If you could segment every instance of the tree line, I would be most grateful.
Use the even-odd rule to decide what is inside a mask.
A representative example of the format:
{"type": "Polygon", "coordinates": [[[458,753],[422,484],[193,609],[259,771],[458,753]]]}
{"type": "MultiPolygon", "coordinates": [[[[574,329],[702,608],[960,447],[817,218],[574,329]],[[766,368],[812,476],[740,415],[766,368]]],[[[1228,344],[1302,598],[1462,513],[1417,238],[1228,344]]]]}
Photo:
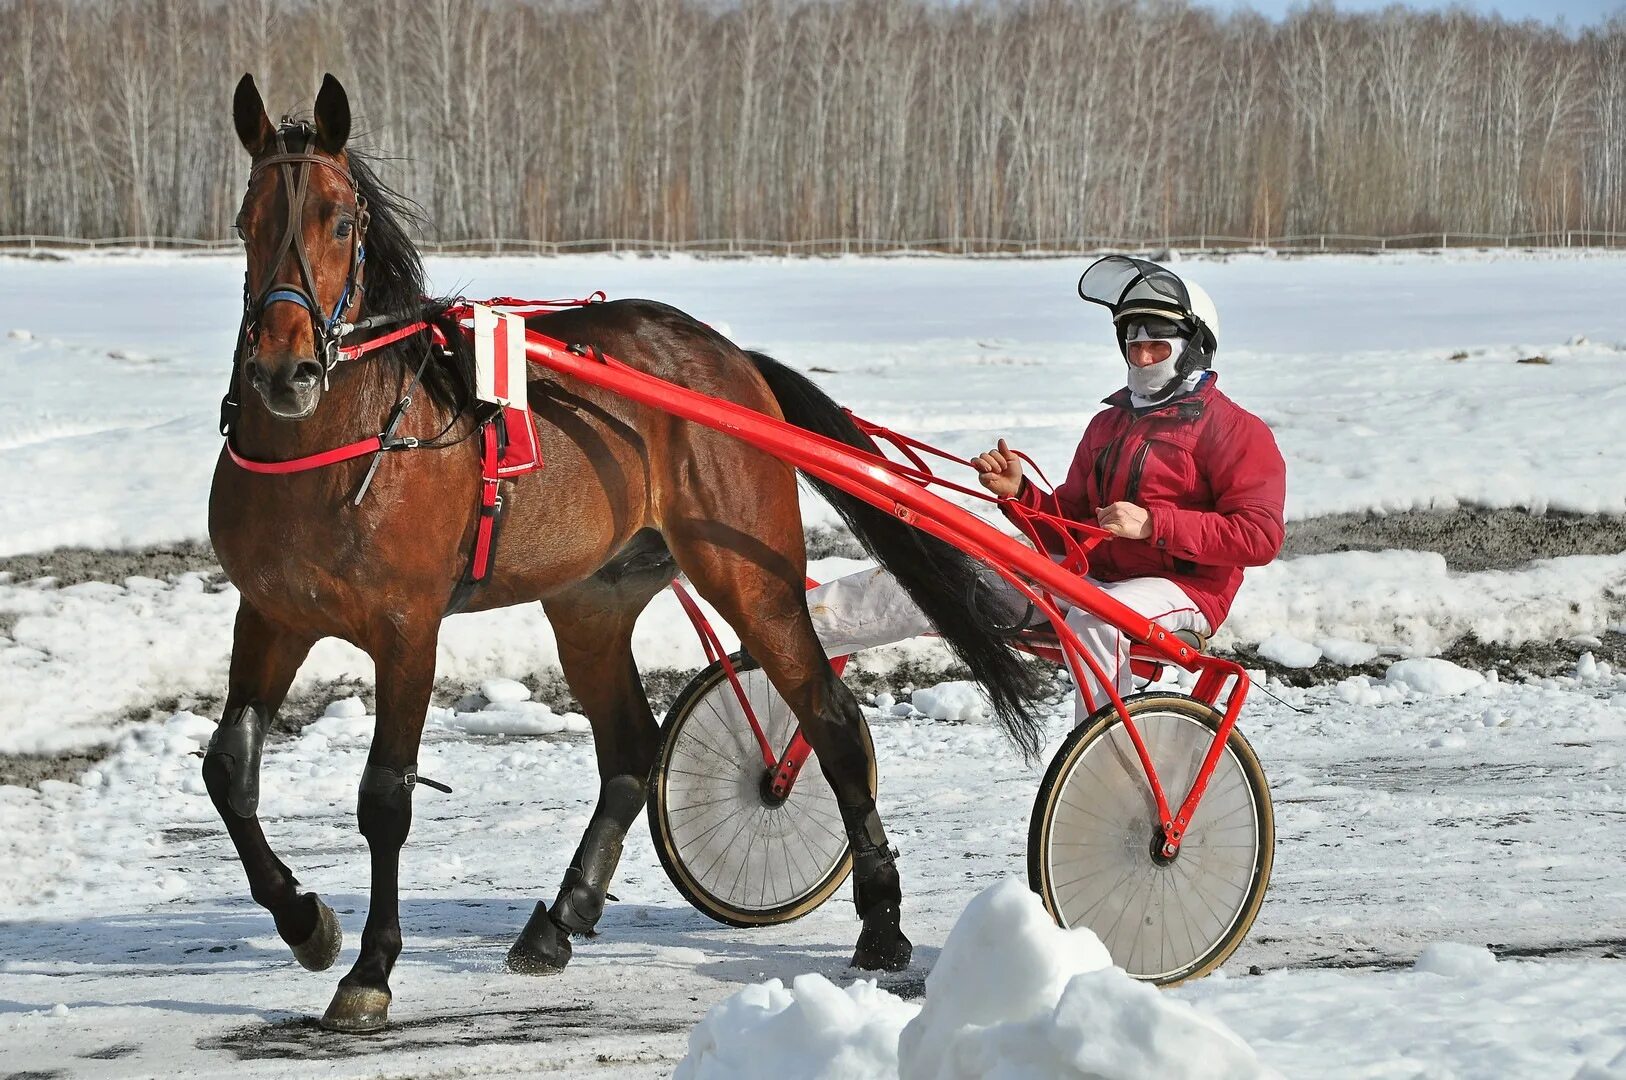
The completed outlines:
{"type": "Polygon", "coordinates": [[[248,171],[229,118],[232,87],[243,71],[254,72],[273,114],[307,108],[325,70],[341,77],[386,181],[423,204],[435,238],[815,241],[838,236],[900,241],[968,238],[1066,243],[1075,237],[1626,230],[1626,18],[1576,33],[1464,12],[1352,14],[1317,5],[1275,22],[1251,13],[1220,14],[1179,0],[738,0],[0,0],[0,235],[228,237],[248,171]]]}

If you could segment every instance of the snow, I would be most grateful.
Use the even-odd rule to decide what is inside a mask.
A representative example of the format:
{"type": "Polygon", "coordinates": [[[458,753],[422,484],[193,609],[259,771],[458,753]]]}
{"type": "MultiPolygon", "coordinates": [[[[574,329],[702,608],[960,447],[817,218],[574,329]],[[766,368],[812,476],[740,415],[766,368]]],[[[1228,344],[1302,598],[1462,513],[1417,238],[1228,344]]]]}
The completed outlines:
{"type": "MultiPolygon", "coordinates": [[[[600,782],[585,719],[538,701],[528,688],[558,669],[553,633],[536,604],[447,620],[438,644],[437,677],[456,702],[430,711],[418,768],[456,793],[418,788],[402,874],[403,953],[392,979],[398,1028],[356,1050],[309,1028],[355,953],[369,886],[365,842],[354,830],[355,790],[372,734],[372,661],[345,643],[320,642],[294,684],[324,715],[266,747],[261,820],[277,855],[334,905],[347,935],[339,966],[323,976],[298,970],[248,889],[197,771],[225,685],[236,590],[200,574],[59,586],[0,575],[0,754],[107,749],[82,775],[0,790],[0,1074],[289,1078],[311,1075],[668,1076],[697,1046],[719,1075],[858,1076],[1176,1075],[1231,1060],[1287,1076],[1626,1077],[1626,982],[1613,959],[1626,910],[1617,846],[1626,800],[1626,675],[1588,652],[1571,674],[1516,683],[1437,659],[1463,634],[1501,645],[1569,640],[1590,651],[1626,627],[1626,554],[1540,559],[1512,570],[1455,573],[1436,554],[1392,551],[1319,554],[1252,571],[1216,643],[1388,669],[1325,687],[1256,689],[1239,722],[1269,774],[1279,832],[1273,883],[1252,933],[1220,974],[1158,994],[1072,952],[1083,937],[1049,928],[1017,885],[1038,777],[991,724],[969,723],[981,697],[961,685],[907,686],[941,646],[917,640],[856,659],[884,681],[866,712],[880,758],[880,808],[901,857],[904,926],[918,946],[909,972],[860,980],[846,965],[857,930],[847,890],[797,923],[746,931],[709,923],[669,885],[643,826],[632,829],[598,938],[579,942],[571,969],[542,983],[506,972],[501,958],[537,899],[551,898],[589,816],[600,782]]],[[[1272,423],[1290,467],[1290,516],[1473,504],[1592,511],[1626,509],[1617,433],[1626,390],[1626,258],[1396,257],[1182,259],[1224,309],[1223,386],[1272,423]],[[1513,363],[1538,351],[1551,366],[1513,363]]],[[[429,260],[437,282],[467,294],[587,292],[663,297],[804,369],[861,413],[964,452],[1008,434],[1056,474],[1121,366],[1100,321],[1072,296],[1075,263],[904,259],[715,261],[599,257],[429,260]]],[[[201,538],[240,260],[99,255],[52,263],[0,259],[0,554],[201,538]]],[[[661,596],[640,621],[633,644],[643,669],[699,667],[704,658],[674,600],[661,596]]],[[[1047,761],[1072,724],[1065,693],[1047,718],[1047,761]]],[[[822,580],[860,565],[832,558],[810,568],[822,580]]],[[[808,520],[832,520],[811,498],[808,520]]]]}
{"type": "Polygon", "coordinates": [[[1294,668],[1311,668],[1321,659],[1322,651],[1318,646],[1285,634],[1273,633],[1260,642],[1257,648],[1260,655],[1285,667],[1294,668]]]}
{"type": "Polygon", "coordinates": [[[1216,647],[1262,640],[1274,633],[1311,642],[1322,637],[1350,638],[1411,655],[1430,655],[1469,633],[1486,642],[1548,641],[1568,638],[1580,627],[1605,630],[1626,595],[1626,555],[1574,556],[1537,560],[1516,571],[1453,572],[1437,553],[1405,551],[1349,552],[1278,560],[1269,566],[1249,570],[1231,613],[1214,638],[1216,647]]]}
{"type": "MultiPolygon", "coordinates": [[[[1626,285],[1626,258],[1333,257],[1304,261],[1242,256],[1185,264],[1225,308],[1224,385],[1273,424],[1290,466],[1290,515],[1476,503],[1589,510],[1626,508],[1626,473],[1616,467],[1612,414],[1626,386],[1626,324],[1606,298],[1626,285]],[[1485,313],[1484,296],[1512,288],[1529,303],[1485,313]],[[1504,364],[1533,340],[1554,367],[1504,364]],[[1564,439],[1530,439],[1531,427],[1563,428],[1564,439]],[[1441,359],[1460,346],[1469,360],[1441,359]]],[[[559,259],[430,259],[433,277],[468,294],[535,291],[546,280],[668,298],[799,365],[834,369],[819,378],[838,398],[877,419],[968,452],[1006,431],[1059,473],[1098,398],[1122,373],[1107,337],[1072,296],[1069,263],[915,259],[742,262],[588,256],[559,259]]],[[[172,320],[166,311],[231,311],[235,258],[83,255],[55,264],[0,258],[0,373],[10,392],[0,402],[0,474],[7,476],[7,513],[0,516],[0,554],[69,544],[122,545],[202,537],[209,473],[219,448],[214,415],[235,320],[172,320]],[[97,296],[96,318],[83,314],[84,295],[97,296]],[[178,306],[153,308],[155,294],[178,306]]],[[[1541,560],[1515,570],[1456,574],[1438,554],[1353,551],[1278,562],[1251,572],[1215,647],[1293,641],[1292,663],[1319,649],[1334,662],[1360,664],[1380,656],[1433,656],[1464,635],[1507,645],[1600,633],[1621,619],[1626,554],[1541,560]]],[[[193,577],[170,583],[141,578],[62,589],[0,581],[0,662],[0,752],[62,752],[111,741],[128,715],[153,701],[217,693],[225,673],[236,593],[193,577]]],[[[536,605],[450,619],[439,643],[439,676],[468,685],[558,672],[552,630],[536,605]]],[[[634,645],[644,668],[698,666],[702,657],[675,601],[661,596],[640,621],[634,645]]],[[[371,661],[347,644],[319,643],[294,687],[371,678],[371,661]]],[[[508,727],[489,719],[482,730],[547,731],[553,721],[519,711],[508,727]]],[[[977,707],[965,697],[922,711],[965,720],[977,707]]],[[[921,649],[863,656],[871,671],[921,649]]],[[[859,564],[832,559],[814,575],[832,576],[859,564]]],[[[808,498],[808,520],[827,523],[832,512],[808,498]]]]}
{"type": "Polygon", "coordinates": [[[531,690],[523,683],[513,679],[494,678],[483,680],[480,685],[480,691],[490,704],[499,705],[528,701],[531,697],[531,690]]]}
{"type": "Polygon", "coordinates": [[[1316,640],[1315,645],[1325,659],[1332,663],[1353,666],[1370,662],[1378,656],[1379,652],[1377,647],[1366,642],[1354,641],[1344,638],[1324,637],[1316,640]]]}
{"type": "MultiPolygon", "coordinates": [[[[1536,560],[1518,571],[1453,572],[1432,552],[1343,552],[1284,560],[1250,572],[1229,619],[1214,639],[1219,648],[1267,641],[1298,642],[1297,660],[1316,647],[1334,662],[1357,663],[1380,655],[1427,657],[1470,632],[1482,641],[1511,645],[1606,631],[1619,616],[1626,591],[1626,554],[1536,560]]],[[[60,752],[110,742],[131,714],[158,700],[218,694],[224,684],[238,594],[228,585],[212,586],[190,573],[166,584],[133,577],[120,586],[96,581],[60,590],[48,582],[0,583],[0,616],[16,615],[9,639],[0,640],[0,752],[60,752]]],[[[470,687],[502,686],[498,694],[531,696],[522,679],[559,671],[553,630],[536,604],[449,618],[438,642],[438,675],[470,687]]],[[[634,650],[644,668],[699,668],[704,654],[674,597],[664,593],[651,604],[635,629],[634,650]]],[[[351,645],[331,639],[317,643],[295,682],[296,693],[322,683],[372,679],[372,660],[351,645]]],[[[932,687],[912,703],[917,711],[962,723],[987,715],[986,704],[975,690],[932,687]]],[[[886,671],[890,663],[942,657],[939,644],[922,641],[863,655],[857,661],[867,670],[886,671]]],[[[821,581],[859,564],[845,559],[815,560],[809,571],[821,581]]],[[[735,640],[720,619],[714,625],[730,648],[735,640]]],[[[1610,680],[1607,664],[1588,669],[1610,680]]]]}
{"type": "Polygon", "coordinates": [[[688,1053],[673,1072],[673,1080],[754,1080],[762,1075],[764,1061],[777,1063],[772,1075],[781,1080],[818,1080],[829,1077],[865,1080],[898,1076],[898,1035],[918,1009],[863,979],[842,989],[820,974],[797,975],[789,989],[778,979],[750,986],[715,1006],[690,1034],[688,1053]]]}
{"type": "MultiPolygon", "coordinates": [[[[833,993],[853,999],[852,1016],[884,1035],[886,997],[954,987],[969,993],[987,979],[1012,1001],[1011,971],[1052,971],[1026,954],[1027,936],[995,933],[1013,963],[984,958],[950,973],[949,937],[973,893],[1020,873],[1037,775],[992,727],[868,713],[881,765],[881,809],[902,858],[905,928],[917,942],[916,967],[854,1000],[847,960],[857,926],[845,897],[788,926],[742,931],[713,924],[688,907],[666,880],[643,827],[632,830],[600,937],[579,943],[571,970],[542,984],[503,971],[502,956],[536,899],[551,896],[599,790],[591,743],[584,735],[469,735],[432,714],[418,768],[457,789],[450,797],[420,787],[403,864],[404,954],[393,978],[400,1035],[372,1041],[368,1057],[335,1059],[301,1018],[320,1011],[353,951],[366,908],[367,848],[354,829],[355,785],[366,756],[372,717],[329,716],[266,748],[261,819],[280,857],[339,909],[348,944],[337,969],[321,977],[299,971],[252,900],[197,772],[213,719],[187,711],[123,731],[112,754],[80,782],[0,790],[0,904],[9,934],[0,965],[0,1044],[13,1071],[76,1068],[109,1045],[139,1046],[139,1057],[88,1076],[160,1071],[236,1079],[308,1076],[302,1056],[321,1054],[326,1076],[355,1077],[465,1071],[501,1076],[594,1069],[598,1054],[620,1064],[606,1075],[668,1076],[689,1047],[687,1033],[717,1002],[772,979],[812,1013],[782,1021],[804,1035],[820,1008],[842,1015],[833,993]],[[251,1036],[288,1048],[293,1057],[238,1055],[251,1036]],[[826,980],[825,997],[803,995],[801,977],[826,980]]],[[[1573,1076],[1584,1064],[1602,1068],[1626,1046],[1626,980],[1584,943],[1609,939],[1626,914],[1618,870],[1606,858],[1626,806],[1619,770],[1626,741],[1626,679],[1603,684],[1565,678],[1489,685],[1460,698],[1406,693],[1380,706],[1345,705],[1331,688],[1272,688],[1288,705],[1255,696],[1241,723],[1270,775],[1279,831],[1274,881],[1252,935],[1220,975],[1155,996],[1225,1024],[1282,1075],[1573,1076]],[[1581,959],[1502,960],[1483,973],[1410,970],[1435,942],[1570,951],[1581,959]]],[[[1071,723],[1065,700],[1047,722],[1051,754],[1071,723]]],[[[1096,1038],[1129,1040],[1137,1028],[1095,1024],[1096,1038]]],[[[1041,963],[1066,971],[1053,944],[1041,963]]]]}
{"type": "Polygon", "coordinates": [[[1059,930],[1025,884],[1010,879],[991,886],[972,899],[950,933],[927,981],[924,1005],[911,1005],[861,979],[843,990],[817,974],[798,977],[788,990],[779,980],[746,988],[713,1009],[690,1036],[689,1052],[674,1074],[674,1080],[757,1080],[766,1060],[786,1060],[790,1071],[774,1070],[779,1077],[840,1077],[846,1080],[1017,1080],[1074,1077],[1096,1080],[1132,1080],[1152,1076],[1213,1080],[1265,1080],[1276,1075],[1224,1024],[1114,968],[1104,947],[1088,929],[1059,930]]]}
{"type": "Polygon", "coordinates": [[[910,703],[919,713],[937,720],[959,723],[980,721],[988,715],[989,703],[978,684],[967,681],[948,681],[926,688],[915,690],[911,696],[910,703]]]}
{"type": "MultiPolygon", "coordinates": [[[[1223,315],[1221,385],[1271,424],[1290,466],[1289,515],[1476,505],[1626,512],[1626,475],[1614,467],[1616,419],[1626,390],[1626,325],[1616,300],[1626,283],[1626,257],[1329,256],[1310,260],[1241,255],[1220,260],[1191,257],[1181,267],[1213,295],[1223,315]],[[1535,351],[1553,360],[1549,367],[1514,363],[1535,351]],[[1539,437],[1559,417],[1564,438],[1539,437]]],[[[434,287],[473,296],[604,289],[612,296],[658,296],[799,367],[830,368],[819,382],[862,415],[968,454],[1006,434],[1059,479],[1084,424],[1123,372],[1104,320],[1073,293],[1080,260],[712,260],[597,255],[562,258],[429,258],[434,287]]],[[[122,546],[203,537],[209,480],[220,445],[215,429],[240,299],[240,256],[81,254],[56,263],[0,258],[0,344],[0,474],[8,477],[8,513],[0,524],[0,555],[61,545],[122,546]],[[62,491],[74,491],[74,513],[62,513],[62,491]]]]}
{"type": "Polygon", "coordinates": [[[436,709],[431,712],[430,722],[444,728],[474,734],[545,735],[566,731],[584,732],[590,729],[586,717],[576,713],[557,713],[545,703],[528,701],[505,701],[493,700],[477,712],[462,712],[436,709]]]}
{"type": "Polygon", "coordinates": [[[1413,966],[1415,971],[1447,976],[1478,976],[1493,973],[1497,962],[1495,955],[1485,947],[1452,942],[1437,942],[1426,947],[1419,956],[1413,966]]]}
{"type": "Polygon", "coordinates": [[[1438,658],[1414,658],[1396,662],[1386,669],[1384,679],[1388,685],[1403,687],[1415,693],[1448,696],[1462,695],[1486,685],[1485,676],[1478,672],[1463,668],[1449,661],[1438,658]]]}
{"type": "MultiPolygon", "coordinates": [[[[238,594],[230,585],[208,586],[199,574],[185,574],[172,583],[125,585],[91,582],[61,590],[41,580],[18,585],[0,584],[0,614],[18,617],[8,639],[0,639],[0,753],[56,753],[111,742],[131,717],[156,701],[221,693],[225,684],[238,594]]],[[[495,692],[509,715],[522,716],[531,691],[518,679],[559,669],[553,633],[538,604],[530,604],[447,620],[438,639],[438,676],[495,692]]],[[[704,664],[704,654],[674,596],[663,594],[654,601],[633,638],[640,660],[652,667],[695,668],[704,664]]],[[[373,661],[354,646],[328,638],[315,645],[293,685],[297,694],[324,683],[372,680],[373,661]]],[[[467,721],[492,730],[499,720],[467,721]]]]}
{"type": "Polygon", "coordinates": [[[340,719],[358,719],[367,716],[367,708],[365,703],[356,697],[350,697],[335,700],[327,705],[324,711],[324,717],[340,719]]]}

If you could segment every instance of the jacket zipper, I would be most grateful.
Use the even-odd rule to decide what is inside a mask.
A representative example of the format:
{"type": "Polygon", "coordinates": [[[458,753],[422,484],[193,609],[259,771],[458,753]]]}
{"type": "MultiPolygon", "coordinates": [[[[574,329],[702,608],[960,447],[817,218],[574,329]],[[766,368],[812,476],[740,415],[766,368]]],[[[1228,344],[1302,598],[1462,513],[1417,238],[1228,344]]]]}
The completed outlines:
{"type": "Polygon", "coordinates": [[[1102,453],[1097,462],[1097,483],[1104,505],[1110,504],[1110,486],[1115,474],[1122,449],[1135,427],[1140,421],[1140,417],[1132,418],[1125,428],[1102,453]]]}
{"type": "Polygon", "coordinates": [[[1137,450],[1132,461],[1123,499],[1122,501],[1134,503],[1138,494],[1138,490],[1145,461],[1151,446],[1151,440],[1145,439],[1137,450]]]}

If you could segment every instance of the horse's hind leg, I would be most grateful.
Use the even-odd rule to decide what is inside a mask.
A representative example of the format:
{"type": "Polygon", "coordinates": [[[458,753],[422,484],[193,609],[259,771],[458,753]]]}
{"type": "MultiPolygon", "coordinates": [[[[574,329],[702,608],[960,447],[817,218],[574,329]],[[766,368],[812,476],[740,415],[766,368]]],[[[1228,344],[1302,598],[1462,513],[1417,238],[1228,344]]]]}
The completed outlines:
{"type": "Polygon", "coordinates": [[[280,937],[289,944],[297,960],[309,970],[324,970],[334,962],[341,944],[340,928],[331,910],[313,893],[301,893],[294,875],[269,847],[257,817],[261,751],[268,729],[313,641],[268,621],[246,603],[242,603],[236,621],[227,697],[222,717],[205,753],[202,772],[209,794],[230,835],[248,878],[253,899],[273,915],[280,937]]]}
{"type": "Polygon", "coordinates": [[[572,956],[571,934],[590,934],[603,911],[607,891],[621,854],[625,833],[644,811],[649,776],[658,752],[659,732],[632,656],[631,637],[635,619],[652,595],[671,579],[669,563],[612,583],[599,576],[545,602],[545,609],[555,629],[561,664],[567,681],[591,723],[601,783],[597,804],[551,909],[540,901],[506,961],[512,970],[536,975],[561,971],[572,956]]]}
{"type": "Polygon", "coordinates": [[[805,559],[793,485],[784,485],[789,505],[775,507],[778,485],[763,482],[736,485],[752,492],[758,520],[751,533],[772,538],[786,550],[777,550],[746,532],[711,521],[690,520],[667,533],[679,564],[701,594],[724,616],[793,711],[835,793],[853,854],[855,903],[863,925],[851,965],[868,970],[902,970],[908,966],[913,947],[900,928],[901,884],[869,783],[871,752],[862,735],[864,722],[857,700],[831,669],[814,632],[805,602],[805,559]]]}

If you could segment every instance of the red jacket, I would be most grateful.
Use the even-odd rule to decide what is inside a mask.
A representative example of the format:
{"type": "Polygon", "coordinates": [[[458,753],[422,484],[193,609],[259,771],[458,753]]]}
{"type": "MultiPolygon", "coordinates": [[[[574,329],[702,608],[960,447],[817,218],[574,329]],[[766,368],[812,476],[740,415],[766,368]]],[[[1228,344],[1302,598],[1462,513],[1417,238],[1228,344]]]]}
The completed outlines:
{"type": "MultiPolygon", "coordinates": [[[[1111,538],[1090,553],[1090,575],[1105,581],[1152,576],[1173,580],[1192,598],[1214,629],[1222,624],[1243,578],[1243,567],[1268,564],[1278,553],[1284,540],[1285,465],[1268,426],[1217,390],[1217,376],[1209,375],[1197,390],[1168,404],[1136,413],[1124,388],[1104,401],[1109,406],[1090,421],[1065,480],[1051,495],[1025,480],[1015,499],[1025,505],[1076,520],[1094,522],[1096,509],[1120,500],[1140,505],[1150,511],[1150,539],[1111,538]]],[[[1054,553],[1061,549],[1048,534],[1044,539],[1054,553]]]]}

